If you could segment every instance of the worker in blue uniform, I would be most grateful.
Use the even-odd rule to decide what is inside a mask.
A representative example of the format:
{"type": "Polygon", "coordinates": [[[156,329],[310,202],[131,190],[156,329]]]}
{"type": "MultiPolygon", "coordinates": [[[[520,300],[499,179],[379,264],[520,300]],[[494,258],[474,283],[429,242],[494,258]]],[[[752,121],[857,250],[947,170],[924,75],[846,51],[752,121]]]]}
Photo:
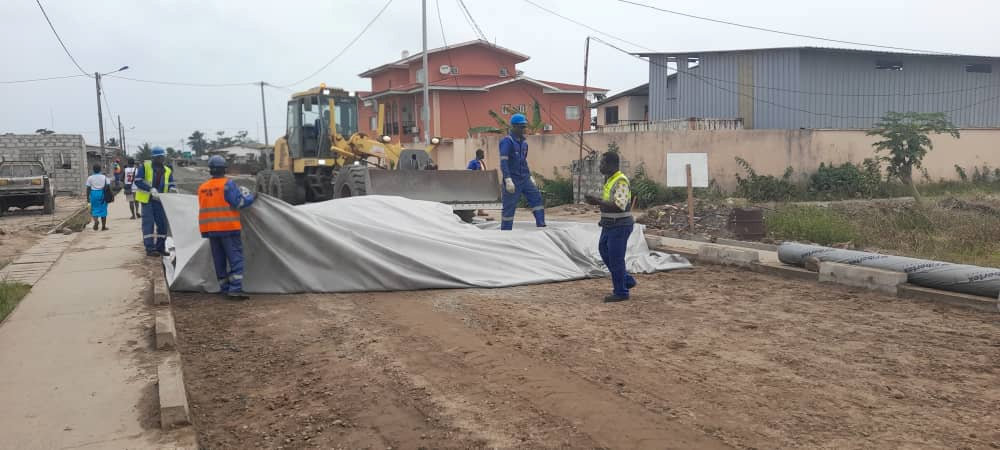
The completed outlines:
{"type": "Polygon", "coordinates": [[[512,115],[510,122],[511,130],[509,135],[504,137],[499,143],[500,165],[503,178],[504,188],[502,195],[502,207],[501,230],[512,230],[517,203],[523,193],[532,210],[537,227],[545,227],[544,207],[541,194],[535,183],[527,162],[528,146],[524,134],[528,122],[522,113],[512,115]]]}
{"type": "Polygon", "coordinates": [[[159,200],[160,195],[171,192],[176,192],[176,187],[172,174],[172,169],[165,165],[166,151],[161,147],[157,146],[152,149],[151,161],[147,160],[138,168],[135,179],[135,199],[141,206],[143,240],[147,256],[156,256],[167,255],[165,248],[165,240],[169,232],[167,220],[163,207],[159,200]]]}
{"type": "Polygon", "coordinates": [[[599,224],[602,229],[599,242],[599,252],[603,261],[612,276],[613,292],[604,298],[604,303],[629,300],[629,290],[635,287],[637,282],[627,271],[625,260],[628,240],[634,226],[634,219],[631,213],[631,192],[629,179],[619,171],[620,162],[619,155],[614,152],[608,152],[602,155],[599,167],[600,173],[606,177],[601,198],[589,194],[585,195],[586,203],[600,206],[601,218],[599,224]]]}
{"type": "Polygon", "coordinates": [[[227,162],[223,157],[216,155],[209,159],[209,170],[212,178],[201,185],[198,190],[199,208],[199,229],[202,237],[209,239],[215,270],[221,293],[234,300],[244,300],[248,298],[243,292],[243,282],[244,262],[242,248],[240,210],[253,204],[255,197],[247,188],[238,186],[233,180],[226,177],[227,162]]]}
{"type": "Polygon", "coordinates": [[[467,170],[472,170],[483,171],[487,170],[485,162],[485,152],[481,149],[477,149],[475,153],[476,157],[467,164],[467,170]]]}

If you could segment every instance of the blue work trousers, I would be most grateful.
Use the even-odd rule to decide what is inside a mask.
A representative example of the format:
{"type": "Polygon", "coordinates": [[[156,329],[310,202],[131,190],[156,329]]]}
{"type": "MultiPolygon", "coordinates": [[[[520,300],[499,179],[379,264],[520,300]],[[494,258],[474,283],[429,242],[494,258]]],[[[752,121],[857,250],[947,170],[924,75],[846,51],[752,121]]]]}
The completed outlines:
{"type": "Polygon", "coordinates": [[[162,204],[156,200],[151,200],[147,203],[143,203],[141,208],[143,241],[146,252],[149,253],[156,251],[161,253],[165,253],[165,240],[169,232],[167,220],[162,204]]]}
{"type": "Polygon", "coordinates": [[[541,227],[545,226],[544,209],[543,201],[540,192],[536,186],[531,182],[530,178],[513,179],[515,186],[515,193],[509,193],[503,187],[502,200],[502,207],[501,230],[512,230],[517,204],[522,194],[526,197],[528,205],[532,208],[532,212],[535,218],[536,226],[541,227]]]}
{"type": "Polygon", "coordinates": [[[209,237],[215,271],[222,293],[230,292],[237,293],[242,292],[242,284],[244,268],[244,263],[241,238],[239,234],[225,236],[209,237]]]}
{"type": "Polygon", "coordinates": [[[613,294],[628,298],[630,288],[636,286],[636,280],[627,272],[625,260],[628,240],[634,225],[625,226],[609,227],[602,228],[599,244],[599,252],[604,263],[607,267],[611,275],[613,286],[613,294]]]}

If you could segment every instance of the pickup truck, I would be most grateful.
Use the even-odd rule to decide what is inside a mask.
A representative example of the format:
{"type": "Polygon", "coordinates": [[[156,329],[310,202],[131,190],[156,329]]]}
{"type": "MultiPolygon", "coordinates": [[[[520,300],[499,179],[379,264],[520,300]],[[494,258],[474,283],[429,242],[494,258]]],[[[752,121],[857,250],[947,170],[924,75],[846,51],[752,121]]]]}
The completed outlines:
{"type": "Polygon", "coordinates": [[[15,161],[0,159],[0,215],[4,214],[11,206],[23,209],[33,206],[43,206],[43,214],[53,214],[55,205],[54,196],[54,188],[42,163],[38,161],[15,161]]]}

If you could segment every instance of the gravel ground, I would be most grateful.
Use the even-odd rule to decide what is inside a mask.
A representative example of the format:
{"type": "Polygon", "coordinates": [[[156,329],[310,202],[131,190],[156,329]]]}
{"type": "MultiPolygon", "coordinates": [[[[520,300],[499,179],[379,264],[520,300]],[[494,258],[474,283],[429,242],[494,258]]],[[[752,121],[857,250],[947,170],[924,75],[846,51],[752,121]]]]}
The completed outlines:
{"type": "Polygon", "coordinates": [[[610,305],[599,303],[610,282],[600,279],[513,288],[323,295],[260,296],[236,304],[207,294],[176,294],[174,307],[195,425],[203,448],[467,448],[472,447],[683,448],[1000,448],[1000,317],[712,266],[640,277],[632,301],[610,305]]]}

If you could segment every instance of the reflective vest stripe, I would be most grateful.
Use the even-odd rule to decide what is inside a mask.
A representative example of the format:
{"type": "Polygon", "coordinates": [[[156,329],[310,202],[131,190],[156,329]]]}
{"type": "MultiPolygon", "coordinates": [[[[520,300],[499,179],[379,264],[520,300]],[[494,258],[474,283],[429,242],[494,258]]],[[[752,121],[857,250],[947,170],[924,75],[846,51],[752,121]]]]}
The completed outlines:
{"type": "MultiPolygon", "coordinates": [[[[166,193],[170,183],[172,171],[169,166],[164,166],[163,181],[163,186],[153,186],[153,182],[154,174],[151,161],[144,161],[144,179],[149,186],[156,189],[161,193],[166,193]]],[[[138,189],[135,192],[135,200],[140,203],[148,203],[151,197],[150,191],[138,189]]]]}
{"type": "Polygon", "coordinates": [[[241,230],[240,213],[229,205],[225,198],[225,186],[228,180],[226,177],[209,179],[198,188],[199,208],[199,229],[201,233],[233,231],[241,230]]]}

